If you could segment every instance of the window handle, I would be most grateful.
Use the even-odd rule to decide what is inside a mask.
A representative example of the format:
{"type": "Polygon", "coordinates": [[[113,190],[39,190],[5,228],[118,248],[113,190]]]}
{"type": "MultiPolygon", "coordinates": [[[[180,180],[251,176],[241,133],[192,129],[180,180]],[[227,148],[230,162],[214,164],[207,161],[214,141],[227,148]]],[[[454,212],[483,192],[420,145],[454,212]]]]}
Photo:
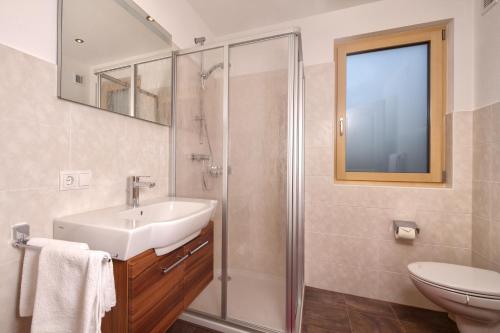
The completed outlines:
{"type": "Polygon", "coordinates": [[[341,117],[338,122],[339,122],[339,135],[342,136],[344,135],[344,119],[345,118],[341,117]]]}

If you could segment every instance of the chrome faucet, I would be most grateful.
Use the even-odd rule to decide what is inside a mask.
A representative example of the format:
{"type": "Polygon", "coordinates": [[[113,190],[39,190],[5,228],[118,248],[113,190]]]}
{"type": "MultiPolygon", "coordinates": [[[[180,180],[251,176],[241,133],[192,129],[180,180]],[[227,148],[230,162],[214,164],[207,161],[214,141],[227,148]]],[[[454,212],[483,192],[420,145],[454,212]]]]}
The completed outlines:
{"type": "Polygon", "coordinates": [[[141,181],[141,178],[148,178],[151,176],[129,176],[127,180],[127,204],[135,208],[139,206],[139,188],[152,188],[156,185],[155,182],[145,181],[141,181]]]}

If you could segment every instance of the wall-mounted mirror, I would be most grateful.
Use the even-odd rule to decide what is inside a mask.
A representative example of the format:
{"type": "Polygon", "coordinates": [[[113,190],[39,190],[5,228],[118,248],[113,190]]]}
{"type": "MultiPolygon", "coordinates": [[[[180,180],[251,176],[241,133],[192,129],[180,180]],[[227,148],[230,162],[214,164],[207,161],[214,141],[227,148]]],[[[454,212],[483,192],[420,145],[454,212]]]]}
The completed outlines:
{"type": "Polygon", "coordinates": [[[171,125],[171,52],[172,48],[171,35],[131,0],[59,0],[58,15],[58,94],[60,98],[84,104],[105,110],[165,125],[171,125]]]}

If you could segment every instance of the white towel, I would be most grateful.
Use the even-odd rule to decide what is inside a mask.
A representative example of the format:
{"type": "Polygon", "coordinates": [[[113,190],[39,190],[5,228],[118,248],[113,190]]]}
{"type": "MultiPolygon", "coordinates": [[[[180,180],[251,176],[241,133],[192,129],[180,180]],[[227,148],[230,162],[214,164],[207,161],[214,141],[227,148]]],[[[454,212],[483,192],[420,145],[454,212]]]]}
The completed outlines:
{"type": "Polygon", "coordinates": [[[83,250],[73,247],[64,247],[49,244],[42,248],[40,254],[37,284],[31,329],[31,333],[47,333],[51,332],[72,333],[100,333],[101,320],[105,312],[110,310],[116,303],[112,262],[102,260],[110,255],[100,251],[83,250]]]}
{"type": "Polygon", "coordinates": [[[20,293],[19,310],[20,317],[27,317],[32,316],[36,286],[39,256],[40,252],[40,248],[48,244],[55,244],[63,246],[70,246],[86,250],[89,249],[88,245],[84,243],[69,242],[65,241],[43,238],[32,238],[28,241],[28,245],[34,246],[36,248],[26,248],[25,250],[23,264],[20,293]]]}

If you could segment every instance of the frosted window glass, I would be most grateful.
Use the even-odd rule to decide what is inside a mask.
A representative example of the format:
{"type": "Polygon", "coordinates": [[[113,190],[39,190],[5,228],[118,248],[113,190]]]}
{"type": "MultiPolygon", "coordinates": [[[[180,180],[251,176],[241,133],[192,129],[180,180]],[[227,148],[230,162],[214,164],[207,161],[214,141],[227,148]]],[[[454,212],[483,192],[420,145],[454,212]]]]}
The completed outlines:
{"type": "Polygon", "coordinates": [[[386,172],[409,173],[429,173],[429,68],[428,63],[429,43],[347,55],[346,71],[346,172],[386,172]]]}

